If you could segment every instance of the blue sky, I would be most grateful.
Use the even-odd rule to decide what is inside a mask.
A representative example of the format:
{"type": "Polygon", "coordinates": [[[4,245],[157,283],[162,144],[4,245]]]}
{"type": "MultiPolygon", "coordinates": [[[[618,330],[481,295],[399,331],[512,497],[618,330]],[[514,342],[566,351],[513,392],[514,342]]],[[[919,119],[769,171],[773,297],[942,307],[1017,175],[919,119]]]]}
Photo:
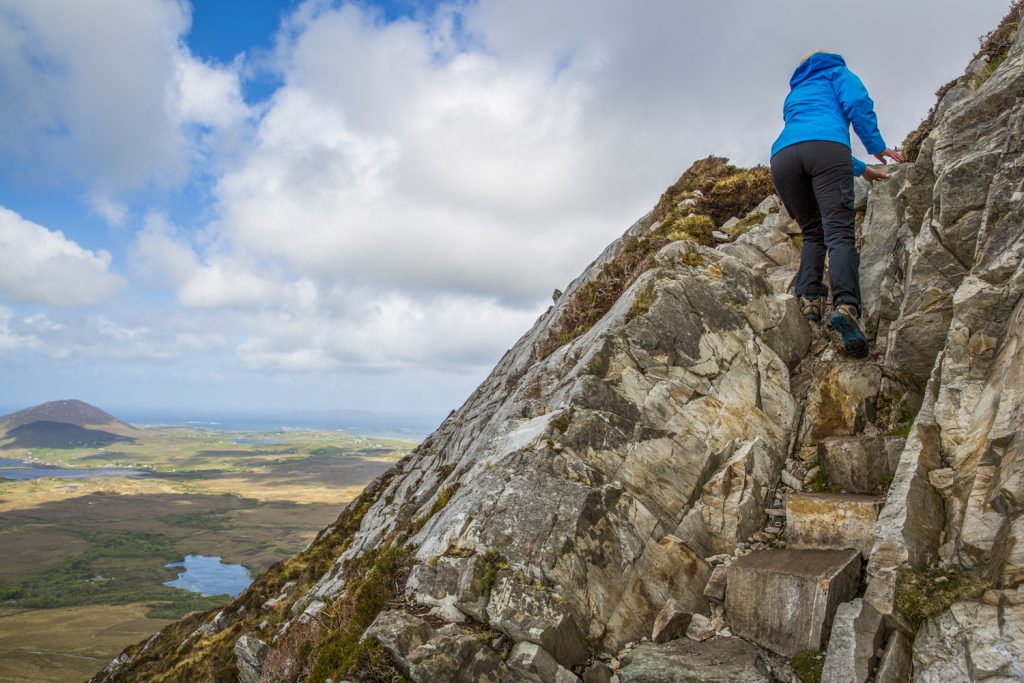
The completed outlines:
{"type": "Polygon", "coordinates": [[[780,124],[781,105],[792,68],[804,53],[820,47],[842,52],[873,92],[884,137],[896,145],[931,106],[935,88],[958,74],[1007,8],[1006,0],[833,3],[785,0],[776,3],[495,0],[413,2],[99,0],[63,3],[0,0],[0,387],[0,410],[71,396],[108,408],[261,412],[355,408],[443,415],[458,406],[564,285],[645,210],[693,159],[717,152],[743,164],[762,163],[780,124]]]}

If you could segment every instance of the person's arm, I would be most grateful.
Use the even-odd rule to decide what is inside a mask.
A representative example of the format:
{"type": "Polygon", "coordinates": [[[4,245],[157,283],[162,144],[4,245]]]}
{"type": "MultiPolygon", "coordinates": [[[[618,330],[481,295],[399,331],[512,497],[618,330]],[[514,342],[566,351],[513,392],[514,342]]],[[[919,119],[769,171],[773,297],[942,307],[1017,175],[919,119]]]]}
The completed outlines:
{"type": "Polygon", "coordinates": [[[846,118],[850,121],[856,133],[869,153],[875,155],[883,154],[887,149],[886,145],[878,129],[877,118],[873,108],[874,104],[861,80],[852,72],[848,69],[842,69],[832,82],[846,118]]]}
{"type": "Polygon", "coordinates": [[[867,167],[865,163],[857,158],[852,156],[853,173],[855,177],[861,176],[865,171],[867,167]]]}

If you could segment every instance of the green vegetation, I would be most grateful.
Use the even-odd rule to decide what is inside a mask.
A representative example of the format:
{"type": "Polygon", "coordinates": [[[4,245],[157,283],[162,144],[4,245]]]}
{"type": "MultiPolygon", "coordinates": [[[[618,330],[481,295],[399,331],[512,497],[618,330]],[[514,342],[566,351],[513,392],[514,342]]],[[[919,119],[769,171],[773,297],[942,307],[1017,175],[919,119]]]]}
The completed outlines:
{"type": "Polygon", "coordinates": [[[823,466],[818,461],[811,464],[812,469],[816,467],[817,471],[809,482],[805,483],[806,490],[817,492],[839,493],[843,491],[839,485],[831,481],[828,477],[823,466]]]}
{"type": "Polygon", "coordinates": [[[1006,53],[993,58],[988,62],[983,70],[974,83],[974,87],[978,88],[992,76],[1002,63],[1006,60],[1007,56],[1006,53]]]}
{"type": "Polygon", "coordinates": [[[729,232],[734,238],[746,233],[753,227],[760,224],[764,221],[766,214],[762,212],[753,212],[741,220],[730,228],[729,232]]]}
{"type": "Polygon", "coordinates": [[[153,619],[178,619],[192,612],[203,612],[222,607],[231,601],[231,597],[225,594],[208,596],[199,595],[178,590],[179,593],[185,593],[185,597],[179,597],[172,601],[156,603],[148,609],[146,616],[153,619]]]}
{"type": "Polygon", "coordinates": [[[87,605],[118,605],[142,602],[155,602],[147,615],[155,618],[178,617],[188,612],[226,604],[231,599],[224,595],[203,598],[197,594],[162,585],[171,577],[164,564],[180,559],[181,555],[173,539],[161,534],[132,532],[119,533],[79,531],[89,544],[87,551],[60,560],[18,579],[0,581],[0,600],[24,608],[58,608],[87,605]]]}
{"type": "Polygon", "coordinates": [[[904,411],[898,423],[888,432],[888,436],[900,437],[904,439],[908,439],[915,420],[917,415],[917,411],[904,411]]]}
{"type": "Polygon", "coordinates": [[[712,244],[711,231],[729,217],[747,214],[774,190],[768,169],[763,166],[745,169],[729,165],[726,158],[710,156],[696,162],[671,186],[664,192],[649,217],[648,230],[638,235],[626,235],[616,257],[604,265],[598,274],[575,292],[562,311],[562,316],[554,330],[537,348],[538,358],[545,358],[558,348],[585,334],[607,313],[622,294],[644,272],[653,267],[655,254],[669,242],[684,239],[707,245],[712,244]]]}
{"type": "Polygon", "coordinates": [[[549,424],[554,429],[564,434],[568,429],[572,416],[572,408],[561,411],[556,417],[552,418],[549,424]]]}
{"type": "Polygon", "coordinates": [[[953,603],[978,596],[992,585],[990,580],[968,574],[959,569],[939,567],[925,570],[901,568],[898,575],[895,592],[895,606],[915,625],[948,609],[953,603]]]}
{"type": "MultiPolygon", "coordinates": [[[[638,291],[627,314],[627,320],[632,320],[645,314],[649,311],[654,299],[654,288],[652,284],[638,291]]],[[[564,429],[559,431],[565,431],[564,429]]]]}
{"type": "Polygon", "coordinates": [[[389,656],[373,640],[362,640],[363,632],[383,609],[399,597],[411,567],[411,548],[398,545],[388,545],[371,551],[348,565],[348,579],[344,596],[321,613],[322,625],[328,633],[313,649],[310,656],[315,663],[308,679],[313,683],[323,683],[329,678],[336,680],[350,678],[362,681],[405,681],[391,664],[389,656]]]}
{"type": "Polygon", "coordinates": [[[490,592],[493,588],[496,582],[498,572],[509,568],[509,563],[501,554],[492,549],[487,551],[482,557],[484,568],[482,582],[485,592],[490,592]]]}
{"type": "Polygon", "coordinates": [[[714,243],[712,236],[716,224],[708,215],[689,213],[688,209],[682,210],[674,210],[656,230],[669,241],[689,241],[708,246],[714,243]]]}
{"type": "Polygon", "coordinates": [[[791,661],[794,673],[799,679],[805,683],[820,683],[822,677],[824,658],[823,654],[813,650],[804,650],[794,654],[791,661]]]}
{"type": "Polygon", "coordinates": [[[697,268],[703,266],[706,262],[704,258],[697,252],[692,251],[686,253],[683,258],[683,263],[689,267],[697,268]]]}

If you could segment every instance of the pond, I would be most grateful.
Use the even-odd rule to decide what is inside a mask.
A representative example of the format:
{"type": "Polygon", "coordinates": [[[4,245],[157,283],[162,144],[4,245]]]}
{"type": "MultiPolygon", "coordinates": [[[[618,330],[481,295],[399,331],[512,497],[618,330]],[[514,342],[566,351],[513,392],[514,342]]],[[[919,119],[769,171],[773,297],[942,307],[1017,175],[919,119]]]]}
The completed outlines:
{"type": "Polygon", "coordinates": [[[163,585],[199,593],[205,596],[225,594],[234,597],[243,591],[252,581],[252,577],[244,566],[237,564],[224,564],[220,556],[187,555],[183,561],[166,564],[168,568],[184,568],[176,580],[167,582],[163,585]]]}
{"type": "Polygon", "coordinates": [[[124,468],[65,468],[34,464],[14,459],[0,458],[0,478],[15,480],[27,480],[45,477],[76,479],[82,479],[98,477],[138,477],[147,475],[146,471],[124,468]]]}

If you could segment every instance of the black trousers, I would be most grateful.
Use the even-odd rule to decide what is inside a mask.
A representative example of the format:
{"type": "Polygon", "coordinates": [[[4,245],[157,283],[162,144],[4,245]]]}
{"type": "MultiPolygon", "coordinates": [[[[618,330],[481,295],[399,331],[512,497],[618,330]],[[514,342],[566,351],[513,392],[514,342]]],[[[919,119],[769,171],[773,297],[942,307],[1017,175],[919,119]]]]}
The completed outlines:
{"type": "Polygon", "coordinates": [[[771,175],[777,191],[787,209],[800,226],[803,236],[801,256],[795,294],[810,297],[827,296],[828,291],[823,281],[825,256],[827,252],[833,306],[852,303],[860,314],[859,258],[855,238],[853,170],[850,147],[838,142],[813,140],[797,143],[779,150],[771,159],[771,175]]]}

